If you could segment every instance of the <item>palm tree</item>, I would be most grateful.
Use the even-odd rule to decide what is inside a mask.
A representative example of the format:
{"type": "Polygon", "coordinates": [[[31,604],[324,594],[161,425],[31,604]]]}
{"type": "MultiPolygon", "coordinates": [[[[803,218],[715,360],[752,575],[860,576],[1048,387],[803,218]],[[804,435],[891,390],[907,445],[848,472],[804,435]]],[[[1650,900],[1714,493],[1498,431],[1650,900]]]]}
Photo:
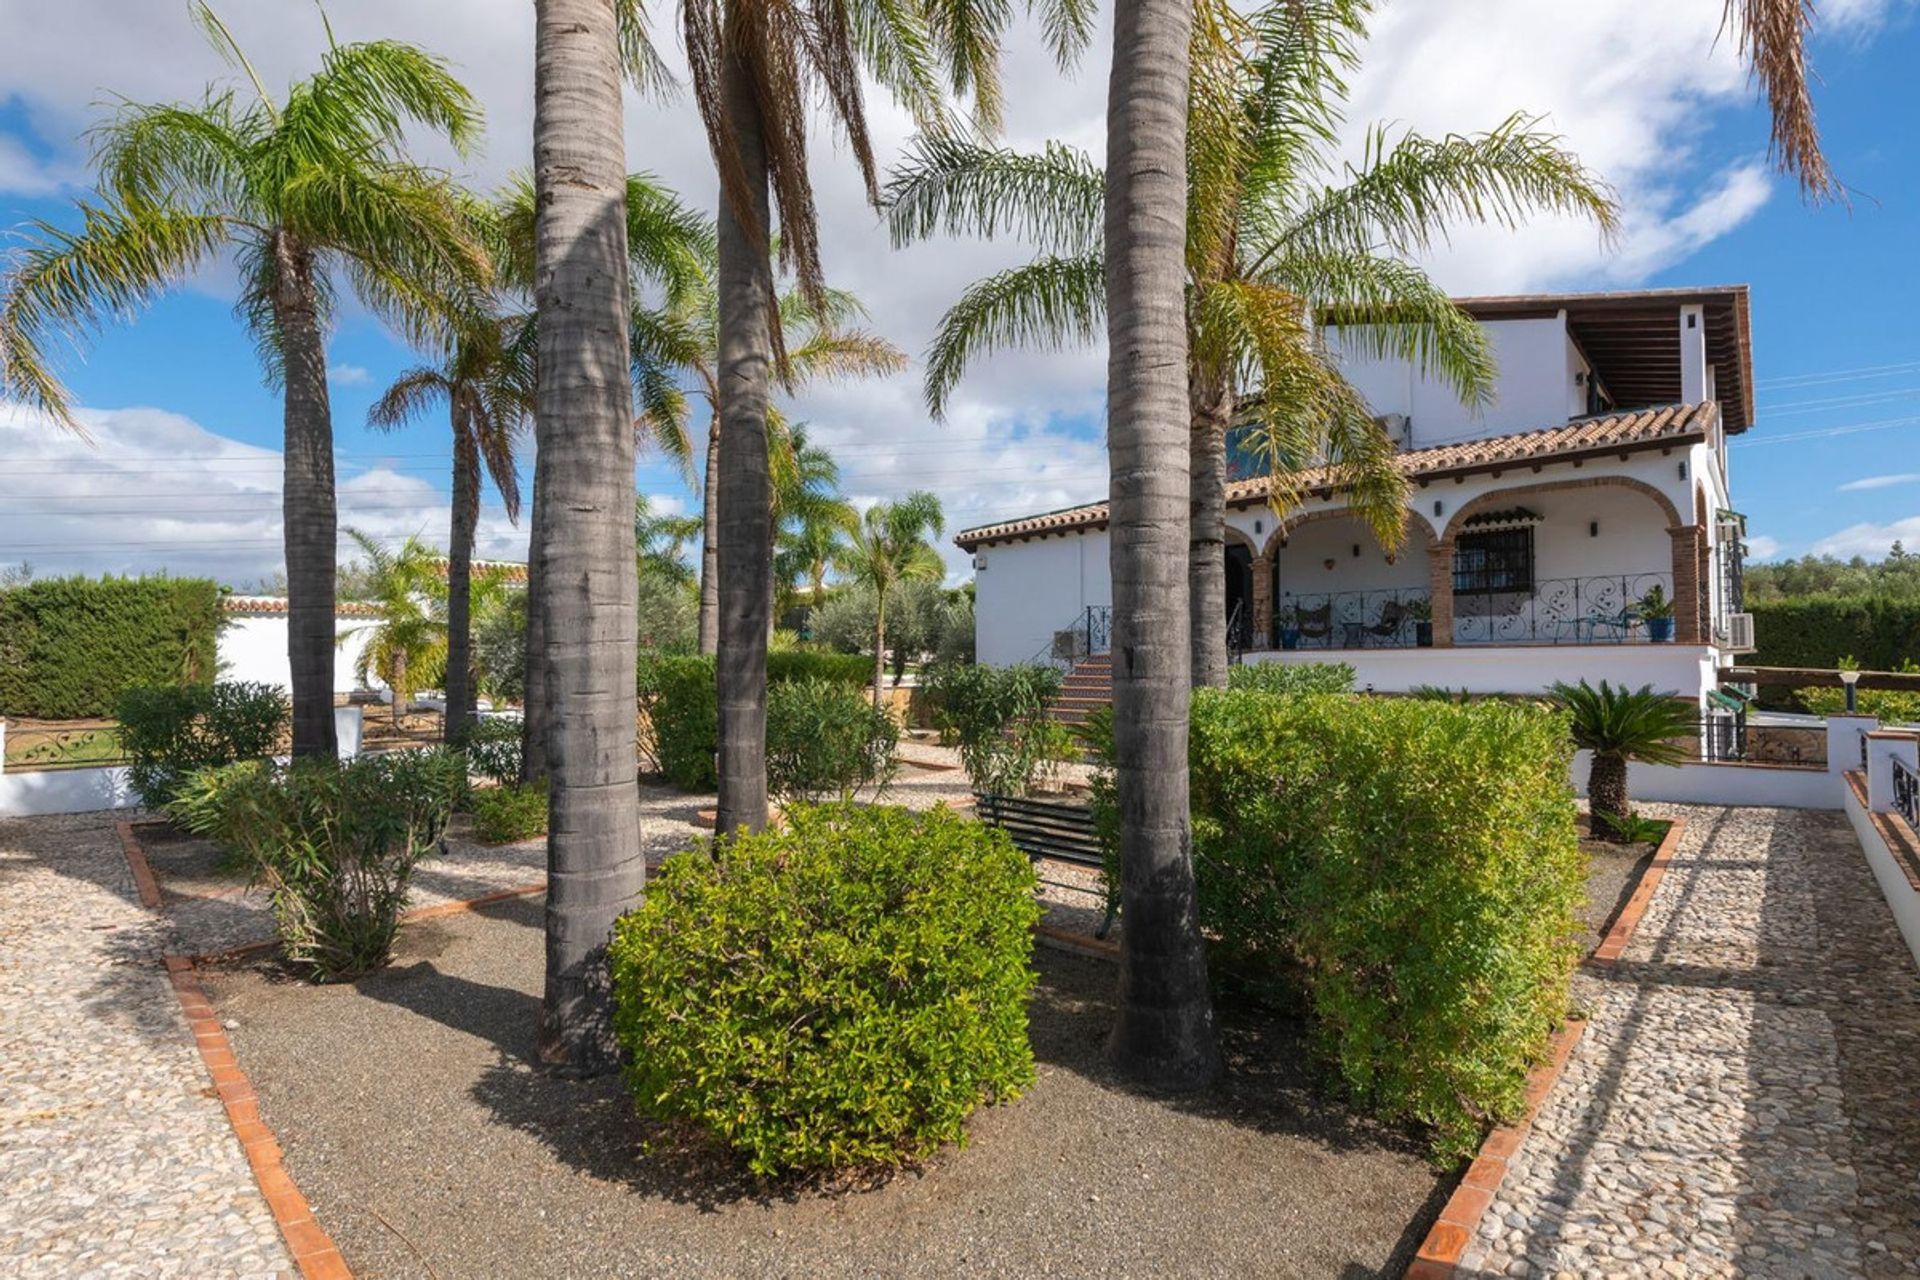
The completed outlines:
{"type": "Polygon", "coordinates": [[[541,618],[543,702],[553,713],[542,737],[550,786],[545,983],[538,1027],[538,1052],[542,1062],[571,1075],[603,1072],[616,1063],[603,965],[614,921],[637,903],[644,889],[633,730],[636,701],[637,583],[633,555],[634,465],[628,181],[624,163],[622,71],[640,28],[638,4],[600,0],[536,0],[533,289],[538,330],[534,571],[539,594],[529,605],[541,618]]]}
{"type": "MultiPolygon", "coordinates": [[[[392,691],[391,718],[397,726],[410,706],[417,680],[446,664],[449,657],[449,582],[441,576],[439,557],[429,545],[410,535],[397,550],[388,550],[380,541],[351,526],[344,531],[357,544],[365,560],[365,577],[371,602],[378,610],[378,621],[370,625],[355,666],[355,676],[363,685],[376,676],[392,691]]],[[[343,645],[352,633],[346,633],[337,641],[343,645]]]]}
{"type": "Polygon", "coordinates": [[[1666,766],[1684,762],[1689,754],[1681,744],[1698,733],[1697,710],[1671,693],[1655,693],[1650,684],[1635,690],[1601,681],[1597,689],[1583,679],[1577,684],[1558,682],[1551,687],[1552,696],[1570,716],[1573,744],[1592,753],[1588,786],[1593,835],[1604,840],[1625,841],[1626,829],[1618,822],[1631,816],[1627,771],[1632,760],[1666,766]]]}
{"type": "Polygon", "coordinates": [[[6,389],[77,429],[68,401],[43,352],[48,339],[96,329],[109,316],[127,316],[223,254],[231,253],[240,275],[239,314],[257,343],[268,380],[282,390],[285,444],[283,505],[295,756],[332,756],[336,749],[332,709],[337,522],[325,338],[339,282],[412,341],[440,332],[444,298],[483,284],[488,266],[447,179],[411,164],[399,140],[405,125],[419,125],[448,140],[462,155],[480,135],[480,108],[441,61],[408,44],[387,40],[327,46],[319,70],[273,100],[220,20],[203,3],[193,10],[217,48],[247,72],[256,95],[250,103],[211,85],[198,103],[124,106],[94,136],[99,194],[78,204],[77,231],[38,221],[5,277],[0,316],[0,375],[6,389]]]}
{"type": "Polygon", "coordinates": [[[684,558],[686,546],[701,533],[701,520],[697,517],[655,511],[648,495],[636,495],[634,513],[634,536],[639,572],[643,575],[654,575],[676,586],[687,587],[693,583],[693,571],[684,558]]]}
{"type": "Polygon", "coordinates": [[[440,401],[447,405],[453,440],[452,500],[446,576],[447,638],[443,740],[451,744],[463,741],[475,713],[476,692],[472,651],[472,555],[481,502],[482,464],[500,494],[509,519],[517,521],[520,502],[515,447],[528,406],[509,376],[502,327],[497,323],[470,324],[437,364],[417,366],[400,374],[368,411],[368,425],[387,431],[400,428],[440,401]]]}
{"type": "Polygon", "coordinates": [[[887,605],[896,587],[907,582],[939,582],[944,576],[944,563],[930,540],[942,532],[945,523],[938,498],[929,491],[916,491],[893,503],[878,503],[868,509],[862,519],[850,528],[847,545],[836,561],[836,568],[855,584],[870,589],[875,597],[873,703],[877,710],[882,704],[885,666],[887,605]]]}
{"type": "Polygon", "coordinates": [[[784,447],[773,452],[771,463],[774,499],[771,524],[774,598],[769,622],[778,620],[783,595],[790,598],[795,575],[791,549],[796,544],[807,547],[806,570],[816,591],[823,585],[825,571],[845,535],[851,533],[860,520],[857,512],[839,491],[839,467],[827,450],[808,441],[804,424],[794,424],[785,434],[784,447]]]}
{"type": "MultiPolygon", "coordinates": [[[[681,318],[710,287],[715,246],[713,225],[651,174],[627,175],[625,201],[631,315],[629,319],[629,372],[638,413],[635,422],[636,448],[643,439],[690,471],[686,397],[677,382],[678,370],[698,356],[697,337],[681,318]]],[[[533,401],[539,343],[537,317],[532,313],[537,205],[534,183],[520,177],[509,183],[480,222],[491,230],[505,300],[514,304],[507,321],[516,331],[507,346],[512,380],[533,401]]],[[[545,778],[549,702],[545,692],[541,559],[547,525],[536,471],[530,526],[523,736],[523,782],[545,778]]],[[[618,15],[624,40],[640,29],[637,0],[621,0],[618,15]]],[[[640,39],[640,72],[629,71],[644,84],[650,64],[645,41],[640,39]]]]}
{"type": "MultiPolygon", "coordinates": [[[[1589,214],[1611,231],[1614,211],[1602,187],[1552,136],[1532,131],[1518,115],[1487,134],[1428,139],[1373,130],[1363,162],[1334,187],[1324,186],[1366,6],[1361,0],[1283,0],[1242,17],[1227,5],[1201,5],[1190,78],[1186,273],[1191,517],[1189,559],[1191,665],[1195,685],[1225,686],[1227,662],[1224,562],[1226,435],[1237,409],[1254,414],[1253,446],[1270,462],[1273,507],[1283,516],[1304,497],[1301,476],[1324,465],[1386,548],[1399,546],[1405,521],[1405,483],[1394,462],[1394,446],[1321,344],[1315,319],[1342,321],[1348,348],[1407,358],[1475,403],[1492,393],[1493,361],[1481,328],[1409,259],[1457,221],[1515,226],[1530,209],[1589,214]]],[[[970,360],[1008,343],[1053,346],[1094,339],[1100,322],[1103,233],[1096,215],[1104,177],[1089,158],[1057,143],[1028,155],[955,139],[926,138],[889,182],[887,207],[897,243],[944,230],[988,236],[1012,228],[1039,242],[1043,257],[975,283],[944,317],[928,357],[927,399],[938,417],[970,360]]]]}
{"type": "MultiPolygon", "coordinates": [[[[778,207],[780,260],[794,271],[802,293],[819,303],[825,289],[807,153],[808,117],[815,101],[823,102],[842,131],[872,200],[878,201],[878,181],[864,109],[862,71],[897,98],[914,119],[930,126],[945,122],[944,87],[972,96],[979,121],[990,128],[998,119],[997,61],[1000,38],[1012,15],[1006,0],[715,0],[683,0],[681,10],[687,58],[720,183],[717,382],[720,392],[717,503],[719,770],[718,831],[761,830],[766,822],[765,683],[771,555],[765,529],[771,504],[767,430],[771,387],[783,353],[773,269],[772,212],[778,207]]],[[[1064,63],[1085,43],[1094,0],[1029,0],[1057,57],[1064,63]]]]}

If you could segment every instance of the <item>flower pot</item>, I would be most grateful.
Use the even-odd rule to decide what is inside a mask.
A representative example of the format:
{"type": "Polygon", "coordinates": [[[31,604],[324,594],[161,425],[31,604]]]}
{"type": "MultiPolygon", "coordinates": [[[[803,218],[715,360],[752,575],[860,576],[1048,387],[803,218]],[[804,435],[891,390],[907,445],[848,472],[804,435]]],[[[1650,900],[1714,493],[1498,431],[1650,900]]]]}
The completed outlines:
{"type": "Polygon", "coordinates": [[[1675,619],[1671,617],[1649,618],[1645,621],[1650,641],[1656,643],[1672,642],[1675,632],[1675,619]]]}
{"type": "Polygon", "coordinates": [[[1302,632],[1297,629],[1282,629],[1280,633],[1281,646],[1283,650],[1297,650],[1302,638],[1302,632]]]}
{"type": "Polygon", "coordinates": [[[1427,648],[1433,647],[1433,624],[1429,621],[1419,621],[1414,623],[1416,647],[1427,648]]]}

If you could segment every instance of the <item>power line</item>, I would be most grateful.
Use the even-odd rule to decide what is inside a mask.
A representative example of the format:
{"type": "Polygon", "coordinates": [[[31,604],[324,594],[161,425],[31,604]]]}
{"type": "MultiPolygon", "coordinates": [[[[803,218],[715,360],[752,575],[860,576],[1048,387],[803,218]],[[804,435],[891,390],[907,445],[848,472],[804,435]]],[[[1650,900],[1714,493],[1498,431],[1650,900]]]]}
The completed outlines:
{"type": "Polygon", "coordinates": [[[1892,375],[1914,369],[1920,369],[1920,361],[1908,361],[1835,370],[1810,372],[1756,380],[1755,387],[1785,387],[1806,386],[1892,375]]]}

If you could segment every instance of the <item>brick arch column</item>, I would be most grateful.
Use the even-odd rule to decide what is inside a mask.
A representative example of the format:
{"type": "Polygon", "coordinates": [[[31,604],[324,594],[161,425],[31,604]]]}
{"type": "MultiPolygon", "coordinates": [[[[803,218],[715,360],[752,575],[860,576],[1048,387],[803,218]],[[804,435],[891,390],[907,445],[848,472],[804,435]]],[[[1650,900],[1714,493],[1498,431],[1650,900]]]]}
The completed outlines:
{"type": "Polygon", "coordinates": [[[1432,541],[1428,546],[1429,566],[1429,597],[1434,648],[1454,647],[1453,544],[1451,537],[1432,541]]]}
{"type": "Polygon", "coordinates": [[[1706,619],[1708,582],[1706,576],[1710,553],[1704,524],[1671,525],[1668,530],[1671,541],[1671,567],[1675,613],[1675,639],[1677,643],[1697,644],[1706,643],[1708,628],[1706,619]]]}

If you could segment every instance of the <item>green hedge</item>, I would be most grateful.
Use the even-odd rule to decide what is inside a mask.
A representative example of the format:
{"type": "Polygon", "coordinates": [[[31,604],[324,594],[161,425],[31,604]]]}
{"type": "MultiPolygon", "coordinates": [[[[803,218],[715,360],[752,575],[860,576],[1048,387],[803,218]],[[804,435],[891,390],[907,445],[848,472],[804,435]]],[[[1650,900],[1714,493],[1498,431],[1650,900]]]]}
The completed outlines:
{"type": "Polygon", "coordinates": [[[1849,654],[1870,670],[1897,671],[1909,660],[1920,660],[1920,602],[1881,598],[1816,598],[1751,604],[1758,650],[1749,660],[1758,666],[1834,668],[1849,654]]]}
{"type": "MultiPolygon", "coordinates": [[[[717,749],[717,708],[714,658],[690,655],[668,656],[642,651],[638,676],[639,697],[649,722],[652,752],[668,780],[685,791],[707,791],[718,785],[713,757],[717,749]]],[[[872,675],[871,660],[860,656],[797,651],[768,654],[768,685],[813,679],[865,688],[872,675]]]]}
{"type": "Polygon", "coordinates": [[[220,589],[210,580],[160,577],[95,579],[77,577],[36,581],[0,591],[0,715],[56,719],[111,716],[121,691],[135,685],[206,684],[214,679],[217,664],[216,635],[221,618],[220,589]]]}
{"type": "Polygon", "coordinates": [[[979,1105],[1015,1096],[1034,1080],[1027,1020],[1033,926],[1039,917],[1033,867],[1002,833],[940,808],[917,814],[898,808],[839,805],[789,811],[790,827],[669,858],[649,884],[643,905],[618,923],[610,950],[616,1034],[629,1056],[628,1081],[641,1112],[687,1125],[745,1156],[756,1173],[905,1164],[966,1138],[966,1119],[979,1105]]]}

